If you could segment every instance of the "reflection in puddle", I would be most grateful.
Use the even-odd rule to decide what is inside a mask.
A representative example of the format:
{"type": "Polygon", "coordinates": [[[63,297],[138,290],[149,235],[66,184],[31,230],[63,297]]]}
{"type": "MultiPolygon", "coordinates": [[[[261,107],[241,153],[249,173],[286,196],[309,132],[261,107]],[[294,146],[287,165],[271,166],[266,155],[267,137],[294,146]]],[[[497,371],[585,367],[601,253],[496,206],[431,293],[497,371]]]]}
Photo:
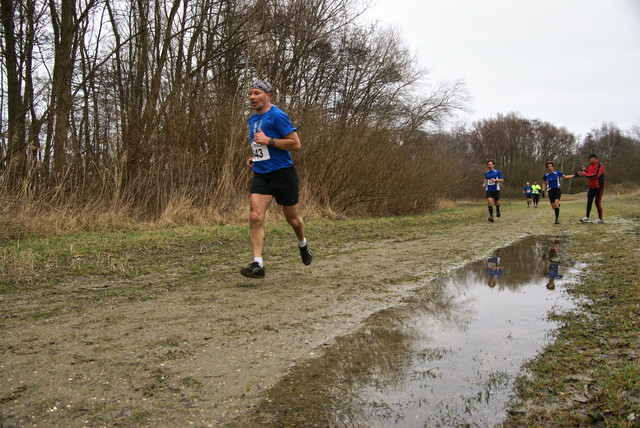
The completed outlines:
{"type": "Polygon", "coordinates": [[[546,318],[550,310],[565,311],[575,307],[562,285],[576,276],[579,269],[564,258],[563,242],[556,238],[530,237],[511,246],[499,249],[487,259],[471,263],[453,273],[451,277],[428,284],[406,305],[385,310],[371,316],[360,330],[338,339],[318,358],[297,366],[277,385],[270,390],[254,416],[254,423],[271,426],[383,427],[457,426],[467,424],[474,426],[492,426],[504,418],[504,408],[522,364],[533,357],[550,339],[556,323],[546,318]]]}

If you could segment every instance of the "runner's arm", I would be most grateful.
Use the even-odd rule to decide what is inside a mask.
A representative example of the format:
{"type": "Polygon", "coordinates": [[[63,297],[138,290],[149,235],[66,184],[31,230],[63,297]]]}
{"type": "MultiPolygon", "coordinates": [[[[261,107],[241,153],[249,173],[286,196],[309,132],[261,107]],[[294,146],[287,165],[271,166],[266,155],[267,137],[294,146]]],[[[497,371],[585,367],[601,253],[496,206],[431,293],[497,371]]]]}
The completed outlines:
{"type": "Polygon", "coordinates": [[[294,131],[282,138],[275,139],[265,135],[263,131],[260,130],[254,134],[254,142],[259,144],[266,145],[270,145],[270,141],[273,140],[274,144],[272,146],[282,150],[293,151],[299,151],[301,148],[301,143],[298,135],[296,131],[294,131]]]}

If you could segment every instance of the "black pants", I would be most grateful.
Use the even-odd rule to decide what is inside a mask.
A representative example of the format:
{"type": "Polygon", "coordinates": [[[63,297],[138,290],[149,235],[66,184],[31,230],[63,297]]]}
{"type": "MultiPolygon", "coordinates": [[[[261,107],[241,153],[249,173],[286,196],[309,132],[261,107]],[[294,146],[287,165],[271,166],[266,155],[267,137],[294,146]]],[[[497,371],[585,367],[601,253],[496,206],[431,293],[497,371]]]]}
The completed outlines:
{"type": "Polygon", "coordinates": [[[587,201],[586,216],[589,218],[592,207],[594,200],[595,202],[598,213],[598,216],[601,220],[603,217],[603,211],[601,202],[604,190],[604,186],[599,188],[589,188],[587,195],[588,199],[587,201]]]}

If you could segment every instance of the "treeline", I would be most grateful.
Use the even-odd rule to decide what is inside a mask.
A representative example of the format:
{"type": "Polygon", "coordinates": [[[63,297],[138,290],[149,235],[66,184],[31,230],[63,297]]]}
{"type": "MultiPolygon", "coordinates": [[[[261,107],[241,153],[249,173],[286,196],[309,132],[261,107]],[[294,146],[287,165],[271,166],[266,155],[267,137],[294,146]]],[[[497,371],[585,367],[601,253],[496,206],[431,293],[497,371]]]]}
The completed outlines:
{"type": "MultiPolygon", "coordinates": [[[[520,196],[522,188],[527,181],[541,183],[541,179],[545,172],[545,164],[549,161],[555,162],[557,169],[571,175],[588,163],[586,156],[591,153],[596,153],[605,166],[608,184],[617,184],[627,187],[637,187],[640,182],[634,171],[640,159],[640,127],[624,132],[613,123],[604,123],[598,128],[594,128],[580,140],[566,129],[543,121],[524,118],[515,112],[474,122],[469,129],[463,129],[456,133],[453,144],[459,144],[457,153],[462,156],[470,163],[491,159],[495,160],[497,166],[506,176],[506,193],[520,196]]],[[[578,180],[569,182],[563,186],[570,191],[585,191],[587,182],[578,180]]],[[[480,169],[485,170],[484,161],[480,169]]]]}
{"type": "Polygon", "coordinates": [[[44,207],[75,206],[87,211],[113,211],[144,219],[161,217],[177,207],[220,215],[245,205],[250,174],[243,161],[250,153],[246,125],[248,84],[255,76],[269,80],[275,88],[274,101],[290,115],[302,138],[303,150],[297,155],[305,203],[326,212],[374,214],[417,212],[432,208],[441,197],[463,198],[476,196],[485,159],[493,158],[514,183],[540,175],[540,164],[551,157],[579,167],[578,151],[593,150],[602,155],[615,179],[637,181],[629,169],[638,159],[638,142],[608,124],[580,143],[563,128],[511,114],[474,123],[471,127],[437,132],[453,113],[466,107],[467,94],[461,82],[432,83],[396,32],[374,24],[365,24],[357,19],[365,5],[348,0],[154,0],[1,0],[2,61],[0,171],[3,210],[29,202],[44,207]]]}

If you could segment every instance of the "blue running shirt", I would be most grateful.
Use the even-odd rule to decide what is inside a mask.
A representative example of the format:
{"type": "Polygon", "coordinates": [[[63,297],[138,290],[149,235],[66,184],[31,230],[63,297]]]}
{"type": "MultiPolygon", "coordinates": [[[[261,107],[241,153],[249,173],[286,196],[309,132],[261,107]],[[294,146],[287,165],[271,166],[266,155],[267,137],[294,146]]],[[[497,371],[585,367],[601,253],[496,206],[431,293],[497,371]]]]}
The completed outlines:
{"type": "Polygon", "coordinates": [[[254,134],[261,130],[268,136],[275,139],[282,139],[294,131],[296,131],[289,118],[284,112],[273,104],[268,111],[260,115],[255,113],[249,117],[248,122],[251,145],[254,156],[253,160],[254,162],[253,170],[257,173],[268,173],[294,165],[289,151],[270,146],[254,143],[254,134]]]}
{"type": "Polygon", "coordinates": [[[547,181],[548,185],[548,189],[559,188],[560,188],[560,178],[564,175],[562,172],[558,171],[554,171],[553,173],[548,173],[548,172],[543,176],[543,180],[547,181]]]}
{"type": "Polygon", "coordinates": [[[502,179],[504,178],[502,174],[499,170],[495,169],[493,170],[489,170],[485,172],[485,177],[487,180],[487,184],[485,190],[488,191],[499,191],[500,187],[499,182],[491,182],[490,179],[502,179]]]}

